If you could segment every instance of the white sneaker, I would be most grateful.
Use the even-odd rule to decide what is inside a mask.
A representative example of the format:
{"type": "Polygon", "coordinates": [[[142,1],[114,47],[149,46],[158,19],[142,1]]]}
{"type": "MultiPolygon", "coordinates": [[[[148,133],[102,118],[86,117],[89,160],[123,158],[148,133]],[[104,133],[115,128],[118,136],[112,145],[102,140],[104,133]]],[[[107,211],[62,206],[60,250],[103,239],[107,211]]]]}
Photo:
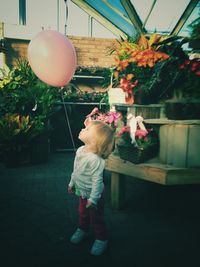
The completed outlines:
{"type": "Polygon", "coordinates": [[[77,228],[77,229],[72,236],[70,240],[72,242],[70,243],[77,244],[78,244],[89,235],[81,229],[79,228],[77,228]]]}
{"type": "Polygon", "coordinates": [[[106,249],[107,247],[108,242],[107,240],[105,241],[99,240],[95,240],[95,241],[91,249],[90,254],[92,255],[99,256],[97,255],[102,255],[106,249]]]}

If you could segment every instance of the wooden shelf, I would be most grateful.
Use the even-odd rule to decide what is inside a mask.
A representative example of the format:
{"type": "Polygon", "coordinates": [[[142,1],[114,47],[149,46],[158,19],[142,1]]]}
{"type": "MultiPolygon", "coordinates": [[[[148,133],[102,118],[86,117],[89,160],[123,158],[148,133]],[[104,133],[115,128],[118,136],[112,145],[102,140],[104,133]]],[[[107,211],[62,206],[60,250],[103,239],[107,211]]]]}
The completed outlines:
{"type": "Polygon", "coordinates": [[[149,161],[145,163],[138,164],[134,164],[128,161],[124,161],[117,156],[111,155],[106,161],[106,169],[110,171],[126,175],[153,182],[165,185],[188,184],[193,184],[200,183],[200,168],[180,168],[160,163],[157,158],[149,161]]]}
{"type": "Polygon", "coordinates": [[[104,77],[102,76],[96,76],[92,75],[94,76],[90,75],[75,75],[73,76],[73,80],[76,79],[104,79],[104,77]]]}
{"type": "Polygon", "coordinates": [[[166,118],[160,118],[156,119],[145,119],[144,122],[148,124],[161,124],[159,125],[168,124],[172,124],[187,125],[198,125],[200,124],[200,120],[170,120],[166,118]]]}
{"type": "Polygon", "coordinates": [[[199,184],[200,182],[200,168],[181,168],[175,167],[171,165],[166,165],[159,162],[157,158],[141,164],[134,164],[128,161],[125,161],[119,158],[118,156],[111,154],[106,161],[106,170],[111,171],[111,203],[112,207],[117,209],[122,207],[124,199],[125,193],[125,189],[124,185],[126,176],[129,176],[148,181],[164,185],[168,185],[199,184]]]}

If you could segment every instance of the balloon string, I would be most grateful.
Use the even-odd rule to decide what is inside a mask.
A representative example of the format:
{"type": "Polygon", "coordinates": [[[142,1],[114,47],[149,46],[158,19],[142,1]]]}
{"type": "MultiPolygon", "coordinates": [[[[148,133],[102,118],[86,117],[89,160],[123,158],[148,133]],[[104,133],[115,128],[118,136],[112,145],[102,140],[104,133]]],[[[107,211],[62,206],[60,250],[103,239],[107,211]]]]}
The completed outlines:
{"type": "Polygon", "coordinates": [[[62,91],[63,87],[61,87],[61,92],[62,102],[64,106],[65,115],[69,131],[73,147],[74,151],[76,150],[76,149],[73,136],[70,124],[69,119],[68,113],[66,108],[63,95],[62,91]]]}
{"type": "Polygon", "coordinates": [[[63,0],[65,1],[65,6],[66,4],[65,9],[66,12],[65,17],[65,35],[67,35],[67,27],[68,13],[68,9],[67,0],[63,0]]]}

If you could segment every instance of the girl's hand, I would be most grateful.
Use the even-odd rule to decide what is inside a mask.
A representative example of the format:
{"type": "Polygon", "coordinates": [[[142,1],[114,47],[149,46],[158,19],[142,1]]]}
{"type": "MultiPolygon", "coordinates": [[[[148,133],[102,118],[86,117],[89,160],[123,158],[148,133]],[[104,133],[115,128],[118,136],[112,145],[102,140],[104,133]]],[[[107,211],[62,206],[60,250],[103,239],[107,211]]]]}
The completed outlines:
{"type": "Polygon", "coordinates": [[[74,186],[72,187],[68,186],[68,193],[71,194],[75,192],[75,187],[74,186]]]}
{"type": "Polygon", "coordinates": [[[93,208],[97,209],[97,206],[93,203],[91,201],[87,200],[86,208],[93,208]]]}

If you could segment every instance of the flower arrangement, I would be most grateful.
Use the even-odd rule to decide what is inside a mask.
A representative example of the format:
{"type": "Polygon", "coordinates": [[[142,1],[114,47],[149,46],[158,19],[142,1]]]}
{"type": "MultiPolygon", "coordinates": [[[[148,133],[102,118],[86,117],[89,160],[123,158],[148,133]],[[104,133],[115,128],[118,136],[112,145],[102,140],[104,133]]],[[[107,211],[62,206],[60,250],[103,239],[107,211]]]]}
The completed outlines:
{"type": "MultiPolygon", "coordinates": [[[[161,45],[157,44],[168,38],[157,34],[152,34],[149,40],[143,35],[136,41],[128,40],[124,40],[119,43],[119,47],[115,47],[115,48],[112,52],[116,51],[115,64],[113,70],[114,84],[118,86],[118,83],[125,93],[126,101],[128,103],[131,105],[135,102],[135,96],[139,89],[144,83],[150,79],[154,68],[159,62],[165,61],[169,59],[169,55],[166,53],[159,50],[161,45]]],[[[143,90],[148,90],[148,88],[143,88],[143,90]]]]}
{"type": "Polygon", "coordinates": [[[200,94],[199,90],[200,86],[199,58],[191,59],[186,51],[184,51],[182,45],[185,43],[189,42],[189,38],[174,37],[152,34],[149,38],[141,35],[137,41],[129,39],[120,41],[118,46],[111,51],[116,53],[115,64],[113,68],[112,68],[113,82],[114,87],[120,86],[126,94],[126,102],[130,104],[146,104],[162,102],[172,98],[177,92],[188,98],[200,98],[200,94]]]}
{"type": "Polygon", "coordinates": [[[187,58],[181,62],[175,61],[171,69],[174,70],[174,74],[169,81],[165,89],[167,91],[171,91],[170,87],[174,87],[173,93],[170,99],[166,100],[164,104],[164,110],[167,118],[170,119],[182,120],[183,119],[187,120],[194,119],[200,119],[200,60],[196,58],[192,59],[187,58]]]}
{"type": "Polygon", "coordinates": [[[117,140],[117,144],[125,146],[133,146],[138,147],[142,149],[144,149],[153,144],[157,143],[158,139],[153,129],[146,129],[143,123],[143,118],[140,116],[135,117],[134,115],[130,114],[127,117],[127,125],[124,125],[118,128],[117,131],[116,136],[117,140]]]}
{"type": "Polygon", "coordinates": [[[179,88],[179,93],[181,93],[183,97],[197,98],[200,99],[200,60],[198,59],[188,59],[183,62],[183,63],[179,65],[179,77],[177,77],[177,82],[176,80],[177,86],[178,90],[179,88]],[[179,87],[178,85],[179,83],[179,87]]]}
{"type": "Polygon", "coordinates": [[[130,161],[136,164],[143,162],[157,155],[159,145],[158,142],[158,135],[154,129],[146,129],[143,123],[143,118],[139,116],[136,117],[130,113],[127,118],[127,125],[122,126],[121,128],[117,129],[116,138],[116,143],[119,153],[119,154],[122,159],[130,161]]]}
{"type": "MultiPolygon", "coordinates": [[[[157,143],[157,141],[156,137],[152,135],[153,129],[144,130],[142,129],[137,129],[135,132],[135,139],[134,146],[139,148],[144,149],[150,146],[155,143],[157,143]]],[[[117,132],[116,136],[118,145],[128,146],[132,146],[133,145],[131,137],[130,126],[124,126],[117,132]]]]}
{"type": "MultiPolygon", "coordinates": [[[[99,120],[104,121],[114,128],[116,133],[115,136],[116,149],[118,147],[119,155],[122,159],[130,161],[134,163],[138,163],[143,162],[152,157],[155,156],[158,151],[158,137],[156,131],[152,129],[146,129],[143,123],[143,118],[139,116],[136,117],[131,114],[128,115],[127,118],[123,118],[122,114],[118,112],[113,111],[109,111],[103,114],[98,108],[94,108],[90,114],[86,116],[85,125],[92,120],[99,120]]],[[[114,151],[118,154],[117,150],[114,151]]]]}

